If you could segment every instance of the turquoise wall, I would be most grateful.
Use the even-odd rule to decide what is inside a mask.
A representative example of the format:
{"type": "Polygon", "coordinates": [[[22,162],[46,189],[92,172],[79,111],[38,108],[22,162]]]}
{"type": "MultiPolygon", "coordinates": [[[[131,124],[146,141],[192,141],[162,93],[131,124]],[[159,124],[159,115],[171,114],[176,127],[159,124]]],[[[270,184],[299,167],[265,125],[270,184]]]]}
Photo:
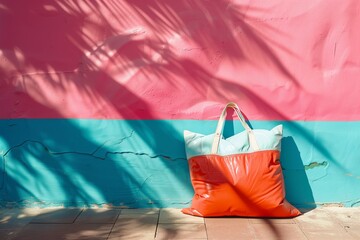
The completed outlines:
{"type": "MultiPolygon", "coordinates": [[[[185,207],[189,205],[193,194],[185,152],[182,133],[185,129],[206,134],[213,133],[217,122],[213,120],[99,120],[73,119],[14,119],[12,120],[0,120],[0,149],[1,157],[0,202],[2,206],[39,207],[60,206],[98,206],[102,207],[110,205],[128,207],[185,207]]],[[[360,205],[360,149],[359,145],[360,137],[355,130],[360,128],[360,122],[327,122],[311,121],[307,122],[285,121],[249,121],[253,128],[264,128],[269,129],[280,123],[284,125],[281,162],[283,167],[288,201],[299,207],[311,207],[324,204],[339,204],[347,207],[360,205]]],[[[236,121],[227,121],[224,134],[229,136],[242,130],[240,123],[236,121]]]]}

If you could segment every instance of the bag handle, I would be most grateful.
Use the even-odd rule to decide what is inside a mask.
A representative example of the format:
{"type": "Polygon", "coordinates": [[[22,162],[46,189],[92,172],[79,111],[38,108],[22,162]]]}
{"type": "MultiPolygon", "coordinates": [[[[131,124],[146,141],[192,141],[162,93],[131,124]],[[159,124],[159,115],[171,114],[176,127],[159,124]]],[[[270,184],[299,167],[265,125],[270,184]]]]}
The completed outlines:
{"type": "Polygon", "coordinates": [[[237,104],[233,102],[229,102],[224,108],[222,112],[218,121],[212,146],[211,153],[213,154],[217,154],[218,150],[219,144],[223,130],[224,124],[226,118],[227,112],[227,108],[231,108],[234,109],[242,125],[247,132],[248,137],[249,139],[250,147],[253,151],[257,151],[260,150],[260,149],[255,138],[255,136],[252,130],[246,122],[244,117],[241,112],[237,104]]]}

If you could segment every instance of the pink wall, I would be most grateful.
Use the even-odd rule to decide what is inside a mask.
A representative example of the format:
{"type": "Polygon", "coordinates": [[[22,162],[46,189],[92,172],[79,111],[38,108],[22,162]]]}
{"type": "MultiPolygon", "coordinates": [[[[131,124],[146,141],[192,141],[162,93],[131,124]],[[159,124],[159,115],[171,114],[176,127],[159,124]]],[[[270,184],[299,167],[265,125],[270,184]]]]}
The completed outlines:
{"type": "Polygon", "coordinates": [[[0,2],[0,118],[85,118],[108,119],[215,119],[225,102],[230,100],[239,103],[249,119],[322,120],[360,120],[360,103],[358,95],[360,91],[360,2],[356,0],[258,1],[241,0],[191,1],[100,1],[7,1],[0,2]]]}

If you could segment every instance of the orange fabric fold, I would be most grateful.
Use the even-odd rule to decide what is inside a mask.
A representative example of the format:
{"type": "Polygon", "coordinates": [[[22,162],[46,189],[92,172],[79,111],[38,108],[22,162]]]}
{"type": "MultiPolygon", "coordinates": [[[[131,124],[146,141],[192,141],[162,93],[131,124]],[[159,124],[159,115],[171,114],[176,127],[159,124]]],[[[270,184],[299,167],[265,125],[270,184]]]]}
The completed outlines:
{"type": "Polygon", "coordinates": [[[189,159],[189,164],[191,179],[195,194],[193,198],[191,207],[182,210],[183,213],[192,215],[205,217],[220,216],[237,216],[260,217],[293,217],[301,214],[300,211],[290,204],[285,198],[285,190],[283,176],[280,161],[280,152],[277,150],[266,150],[249,153],[245,153],[223,156],[213,154],[196,156],[189,159]]]}

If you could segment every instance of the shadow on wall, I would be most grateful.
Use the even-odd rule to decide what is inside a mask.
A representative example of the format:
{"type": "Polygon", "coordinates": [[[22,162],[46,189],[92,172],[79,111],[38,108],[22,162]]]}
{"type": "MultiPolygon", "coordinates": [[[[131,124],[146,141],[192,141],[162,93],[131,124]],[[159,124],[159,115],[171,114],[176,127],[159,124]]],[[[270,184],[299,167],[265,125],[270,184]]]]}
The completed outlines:
{"type": "Polygon", "coordinates": [[[299,150],[293,138],[294,137],[285,137],[282,139],[281,162],[285,181],[286,195],[287,199],[292,203],[298,207],[303,208],[316,208],[315,202],[308,178],[306,174],[302,159],[301,158],[299,150]]]}
{"type": "MultiPolygon", "coordinates": [[[[170,95],[176,95],[180,102],[189,100],[181,97],[184,90],[190,87],[198,93],[189,103],[215,95],[219,96],[226,103],[229,97],[241,95],[253,102],[260,108],[276,113],[281,120],[285,118],[248,87],[215,76],[213,69],[218,68],[221,61],[216,53],[219,49],[226,58],[235,61],[255,61],[262,66],[271,66],[275,68],[297,86],[297,82],[271,48],[272,40],[244,21],[244,16],[253,10],[249,5],[232,5],[227,1],[197,2],[179,1],[174,2],[136,1],[100,3],[96,1],[88,2],[66,2],[34,1],[19,4],[13,1],[4,1],[2,5],[1,19],[8,34],[1,34],[1,46],[5,62],[0,91],[2,112],[1,136],[3,143],[3,178],[1,186],[1,200],[5,202],[48,204],[55,199],[65,205],[90,204],[109,204],[142,207],[148,203],[154,207],[164,207],[166,201],[172,204],[184,192],[190,192],[191,188],[188,177],[181,131],[167,121],[117,121],[108,119],[156,119],[161,112],[161,105],[165,104],[170,95]],[[170,35],[175,33],[184,35],[198,46],[207,46],[203,55],[214,64],[205,67],[191,58],[180,58],[168,41],[170,35]],[[236,38],[232,29],[235,25],[242,29],[243,37],[236,38]],[[140,23],[146,25],[145,29],[121,31],[140,23]],[[162,191],[178,192],[173,196],[164,195],[154,186],[163,186],[162,191]],[[70,118],[87,118],[104,120],[74,120],[70,118]],[[155,53],[161,53],[161,58],[157,58],[155,53]],[[177,185],[170,183],[176,178],[177,185]],[[30,118],[44,118],[35,121],[30,118]],[[54,117],[58,120],[44,120],[54,117]],[[160,89],[164,84],[169,88],[160,89]],[[251,46],[252,52],[247,50],[251,46]]],[[[264,22],[260,27],[277,32],[264,22]]],[[[295,179],[287,185],[296,186],[295,179]]],[[[305,137],[310,139],[311,135],[304,132],[305,137]]],[[[277,46],[286,50],[286,46],[277,46]]]]}
{"type": "Polygon", "coordinates": [[[13,146],[3,155],[4,171],[1,188],[3,206],[40,206],[45,207],[61,205],[66,206],[101,206],[146,207],[165,207],[172,204],[186,204],[181,200],[191,191],[188,177],[187,162],[183,155],[182,142],[173,135],[170,141],[162,143],[157,143],[157,138],[165,140],[169,132],[176,132],[164,122],[152,122],[128,124],[114,120],[65,120],[57,119],[49,120],[6,120],[8,134],[12,135],[15,129],[19,131],[12,137],[12,141],[21,143],[13,146]],[[31,131],[20,135],[21,130],[30,130],[31,131]],[[156,129],[156,133],[147,131],[147,129],[156,129]],[[156,137],[150,138],[151,134],[156,137]]]}

